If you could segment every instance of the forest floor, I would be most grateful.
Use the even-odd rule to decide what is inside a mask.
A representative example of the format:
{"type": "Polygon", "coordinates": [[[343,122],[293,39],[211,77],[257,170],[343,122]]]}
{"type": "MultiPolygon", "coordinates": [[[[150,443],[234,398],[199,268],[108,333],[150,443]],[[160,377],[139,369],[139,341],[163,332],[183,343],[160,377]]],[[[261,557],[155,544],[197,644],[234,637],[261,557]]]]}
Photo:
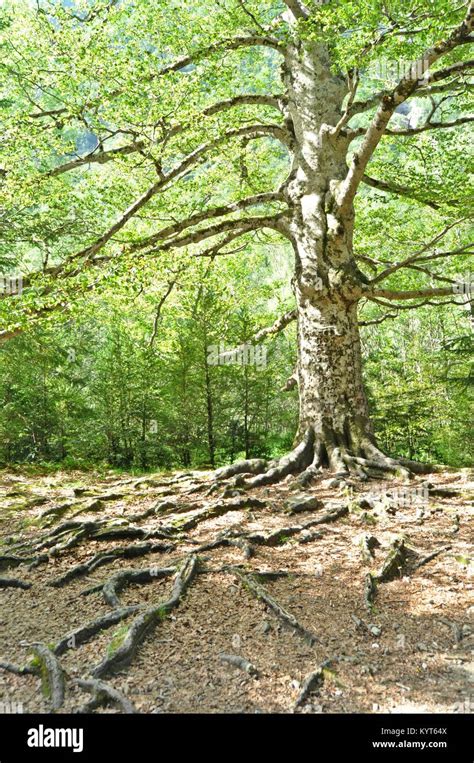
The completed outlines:
{"type": "Polygon", "coordinates": [[[423,475],[406,485],[399,480],[353,483],[324,478],[303,491],[291,477],[278,485],[246,492],[211,482],[210,471],[145,476],[67,472],[33,476],[10,470],[0,472],[0,658],[8,668],[0,670],[0,710],[21,703],[24,712],[79,711],[162,713],[275,712],[474,712],[474,626],[473,471],[468,469],[423,475]]]}

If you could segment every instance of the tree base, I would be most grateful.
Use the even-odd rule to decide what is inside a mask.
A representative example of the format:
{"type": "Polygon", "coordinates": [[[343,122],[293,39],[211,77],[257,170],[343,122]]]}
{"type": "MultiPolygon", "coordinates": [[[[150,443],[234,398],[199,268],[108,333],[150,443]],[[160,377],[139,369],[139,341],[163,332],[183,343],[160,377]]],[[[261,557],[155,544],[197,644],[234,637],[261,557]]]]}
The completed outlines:
{"type": "Polygon", "coordinates": [[[290,452],[281,458],[268,462],[262,459],[250,459],[236,462],[215,472],[215,477],[218,483],[232,479],[235,486],[250,489],[278,483],[290,475],[295,475],[299,485],[304,487],[321,478],[328,472],[337,478],[354,478],[365,482],[370,478],[379,479],[384,475],[389,474],[410,481],[415,475],[432,472],[434,467],[402,458],[394,459],[386,455],[373,443],[366,439],[356,450],[340,444],[335,445],[335,438],[324,441],[316,438],[312,429],[308,429],[300,443],[290,452]]]}

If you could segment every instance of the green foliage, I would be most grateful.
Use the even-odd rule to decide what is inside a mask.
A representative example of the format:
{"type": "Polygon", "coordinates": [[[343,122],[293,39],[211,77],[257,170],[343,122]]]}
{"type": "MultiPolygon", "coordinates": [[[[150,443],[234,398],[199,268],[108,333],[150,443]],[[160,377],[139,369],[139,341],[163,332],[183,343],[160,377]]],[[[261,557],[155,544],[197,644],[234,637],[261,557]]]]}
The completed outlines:
{"type": "MultiPolygon", "coordinates": [[[[292,306],[289,279],[293,267],[290,246],[274,233],[249,233],[223,248],[230,256],[205,257],[208,240],[173,252],[133,246],[162,227],[207,208],[277,188],[288,172],[288,156],[273,137],[249,141],[235,138],[213,148],[176,183],[160,191],[103,246],[96,261],[84,254],[160,176],[188,153],[228,131],[254,123],[272,124],[281,117],[269,106],[244,105],[203,117],[201,111],[215,102],[244,93],[280,93],[280,59],[274,50],[254,47],[201,57],[177,72],[159,75],[161,67],[223,40],[269,24],[277,41],[295,34],[327,45],[335,71],[345,76],[356,65],[362,75],[356,101],[391,85],[379,63],[411,60],[458,24],[466,8],[455,0],[363,0],[306,1],[312,15],[289,31],[282,19],[283,3],[267,0],[236,2],[149,0],[130,2],[39,0],[6,0],[0,9],[0,272],[36,273],[21,296],[0,301],[0,331],[26,330],[0,349],[0,462],[77,468],[166,469],[181,466],[219,464],[244,456],[275,457],[291,447],[297,416],[297,393],[279,393],[295,364],[295,328],[269,341],[267,365],[208,365],[208,346],[238,347],[292,306]],[[70,172],[54,174],[56,168],[93,152],[93,156],[143,140],[143,151],[119,154],[110,163],[85,163],[70,172]],[[160,304],[170,284],[174,284],[165,304],[160,304]]],[[[422,307],[363,330],[365,372],[376,431],[383,447],[392,454],[464,465],[473,463],[469,436],[472,338],[467,311],[449,299],[443,307],[422,307]]],[[[468,244],[473,182],[466,170],[472,154],[472,133],[466,128],[423,133],[409,138],[384,137],[368,169],[375,178],[411,188],[411,199],[362,188],[356,206],[355,251],[359,268],[370,278],[378,268],[402,260],[440,236],[436,251],[450,251],[468,244]]],[[[387,288],[409,289],[452,282],[470,267],[467,253],[431,261],[424,270],[398,270],[383,283],[387,288]]],[[[436,119],[452,120],[469,108],[469,88],[464,82],[456,96],[437,101],[436,119]]],[[[414,121],[423,122],[434,105],[428,98],[412,99],[414,121]]],[[[378,320],[390,308],[362,304],[361,320],[378,320]]],[[[350,126],[367,126],[373,111],[357,114],[350,126]]],[[[389,126],[406,128],[408,115],[397,112],[389,126]]],[[[256,214],[271,214],[280,207],[273,201],[255,209],[256,214]]],[[[443,58],[443,66],[461,59],[462,50],[443,58]]],[[[245,217],[245,210],[228,215],[230,219],[245,217]]]]}
{"type": "Polygon", "coordinates": [[[291,442],[296,420],[296,400],[294,394],[281,401],[279,390],[292,371],[295,353],[290,333],[268,343],[267,365],[207,365],[210,345],[223,346],[225,350],[243,345],[259,328],[285,311],[286,288],[280,282],[286,271],[286,258],[280,255],[280,275],[270,272],[265,256],[257,251],[254,256],[238,262],[219,260],[212,268],[199,262],[187,273],[168,301],[151,344],[156,308],[165,285],[159,283],[143,286],[140,274],[116,282],[114,291],[101,294],[81,307],[72,320],[21,336],[0,348],[0,393],[5,403],[0,411],[1,461],[60,462],[67,467],[84,467],[102,463],[119,468],[167,468],[210,463],[209,423],[212,428],[215,463],[221,463],[240,456],[269,456],[284,451],[291,442]],[[254,281],[259,281],[263,297],[258,304],[254,296],[254,281]],[[269,310],[269,294],[275,304],[273,314],[269,310]],[[212,423],[209,419],[208,401],[212,403],[212,423]]]}

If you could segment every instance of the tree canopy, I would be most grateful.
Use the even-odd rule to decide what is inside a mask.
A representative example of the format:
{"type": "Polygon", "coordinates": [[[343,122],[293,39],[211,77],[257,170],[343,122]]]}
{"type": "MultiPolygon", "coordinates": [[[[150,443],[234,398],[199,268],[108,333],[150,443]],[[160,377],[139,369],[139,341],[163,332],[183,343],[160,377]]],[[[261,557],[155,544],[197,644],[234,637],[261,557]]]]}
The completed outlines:
{"type": "Polygon", "coordinates": [[[447,43],[466,17],[468,4],[443,0],[421,3],[391,2],[190,2],[73,1],[7,2],[0,9],[1,50],[0,261],[5,280],[20,274],[22,294],[3,293],[0,306],[2,348],[1,380],[6,396],[1,422],[7,437],[3,458],[63,459],[67,453],[95,458],[108,438],[112,460],[129,465],[196,457],[205,462],[246,454],[270,453],[289,447],[295,420],[295,393],[280,393],[296,362],[291,323],[284,336],[270,334],[270,357],[264,372],[231,365],[209,369],[202,353],[211,343],[238,346],[294,308],[290,287],[292,251],[285,230],[285,199],[281,189],[291,169],[292,137],[282,75],[285,48],[294,37],[323,42],[330,52],[332,72],[347,79],[348,93],[337,129],[348,135],[348,190],[358,173],[354,249],[358,270],[370,290],[360,303],[367,380],[378,429],[390,449],[402,448],[404,455],[464,459],[471,337],[467,288],[472,240],[472,99],[472,62],[466,52],[470,38],[447,43]],[[417,87],[393,106],[388,125],[365,161],[381,102],[395,93],[418,61],[417,87]],[[201,414],[178,435],[182,406],[188,406],[187,418],[201,414]],[[160,445],[153,444],[149,421],[161,421],[160,445]],[[47,381],[33,380],[28,358],[34,359],[47,381]],[[79,433],[91,425],[95,433],[84,448],[79,433]],[[422,64],[427,52],[446,45],[444,52],[431,53],[434,65],[422,64]],[[214,422],[219,434],[209,435],[210,400],[214,422]],[[245,398],[254,412],[243,416],[245,398]],[[431,409],[425,391],[434,390],[431,409]],[[32,384],[39,401],[27,394],[32,384]],[[163,445],[163,431],[174,432],[163,445]],[[183,401],[174,393],[183,384],[183,401]],[[127,378],[125,398],[119,389],[127,378]]]}

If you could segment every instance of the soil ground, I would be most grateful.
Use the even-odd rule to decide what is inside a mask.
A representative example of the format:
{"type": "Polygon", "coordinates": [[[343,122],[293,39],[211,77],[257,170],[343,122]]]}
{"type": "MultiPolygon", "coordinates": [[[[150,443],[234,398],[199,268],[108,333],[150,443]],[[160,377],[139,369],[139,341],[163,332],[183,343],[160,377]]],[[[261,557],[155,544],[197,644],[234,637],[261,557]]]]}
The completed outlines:
{"type": "MultiPolygon", "coordinates": [[[[245,494],[222,487],[206,496],[212,473],[196,472],[146,476],[63,472],[33,476],[13,471],[0,471],[0,578],[17,578],[32,585],[28,589],[0,587],[0,659],[22,666],[31,659],[31,643],[42,642],[52,648],[61,636],[113,609],[99,590],[85,597],[80,593],[123,569],[146,569],[172,566],[193,553],[199,556],[199,570],[173,612],[148,632],[128,666],[104,679],[128,698],[139,713],[224,712],[240,713],[467,712],[474,712],[474,629],[473,470],[447,471],[415,478],[408,486],[396,480],[338,485],[329,479],[299,491],[292,480],[245,494]],[[30,559],[41,552],[34,548],[61,524],[75,518],[76,522],[98,521],[116,528],[141,528],[143,537],[103,540],[89,537],[68,548],[59,549],[33,568],[30,559]],[[118,558],[57,588],[49,583],[99,552],[147,542],[152,532],[171,529],[171,549],[129,559],[118,558]],[[406,557],[386,582],[379,582],[372,608],[363,599],[367,574],[381,570],[395,540],[403,540],[406,557]],[[315,639],[311,645],[245,585],[245,574],[276,572],[282,575],[251,577],[315,639]],[[267,545],[269,534],[281,528],[298,528],[342,506],[349,511],[335,520],[281,535],[275,544],[267,545]],[[289,503],[302,494],[320,499],[317,507],[290,515],[289,503]],[[305,676],[326,665],[312,692],[297,705],[305,676]],[[250,541],[252,555],[241,545],[200,548],[219,537],[236,538],[250,541]],[[222,661],[221,653],[240,656],[254,665],[257,676],[222,661]],[[3,557],[20,555],[28,561],[13,567],[3,557]],[[363,538],[372,546],[372,556],[363,553],[363,538]],[[418,567],[418,563],[438,550],[440,554],[418,567]],[[185,528],[188,519],[196,519],[195,527],[185,528]],[[246,498],[259,499],[254,507],[246,498]],[[429,482],[429,497],[422,489],[429,482]]],[[[90,677],[91,670],[106,656],[112,638],[120,639],[137,614],[131,616],[57,658],[66,674],[66,694],[60,712],[74,712],[91,698],[72,679],[90,677]]],[[[0,710],[20,702],[24,712],[51,712],[51,706],[37,675],[17,675],[0,669],[0,710]]],[[[137,604],[146,608],[169,599],[173,582],[168,577],[125,587],[120,594],[120,606],[137,604]]],[[[98,707],[97,712],[118,712],[117,706],[98,707]]]]}

